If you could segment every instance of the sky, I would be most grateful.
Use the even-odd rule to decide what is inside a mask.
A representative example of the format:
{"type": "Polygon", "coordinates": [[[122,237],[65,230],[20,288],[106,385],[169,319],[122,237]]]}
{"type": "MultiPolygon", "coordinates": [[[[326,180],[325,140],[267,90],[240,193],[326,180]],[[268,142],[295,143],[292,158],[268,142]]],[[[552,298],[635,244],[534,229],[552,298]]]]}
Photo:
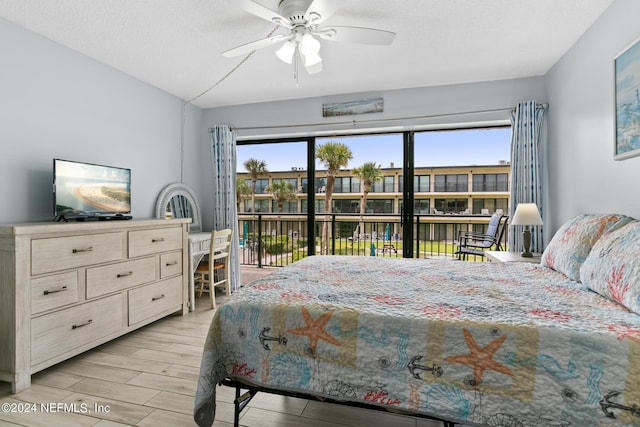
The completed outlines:
{"type": "MultiPolygon", "coordinates": [[[[497,164],[502,160],[510,161],[510,148],[511,128],[499,128],[495,129],[482,129],[415,133],[415,167],[447,166],[492,165],[497,164]]],[[[360,166],[366,162],[375,162],[383,168],[390,167],[392,162],[396,168],[402,168],[402,134],[386,134],[380,135],[322,138],[316,139],[316,144],[321,145],[328,141],[342,142],[348,145],[354,155],[347,167],[349,169],[360,166]]],[[[267,171],[289,171],[293,167],[306,169],[306,142],[292,143],[237,145],[238,172],[247,172],[242,165],[249,158],[266,161],[267,171]]],[[[316,160],[316,169],[325,169],[324,165],[316,160]]]]}

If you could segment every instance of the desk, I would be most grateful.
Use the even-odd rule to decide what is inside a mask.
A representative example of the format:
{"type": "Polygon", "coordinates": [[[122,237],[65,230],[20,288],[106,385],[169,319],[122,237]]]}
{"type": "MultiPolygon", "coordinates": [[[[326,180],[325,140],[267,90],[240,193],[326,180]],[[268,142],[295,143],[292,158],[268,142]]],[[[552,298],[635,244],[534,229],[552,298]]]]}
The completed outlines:
{"type": "Polygon", "coordinates": [[[189,311],[195,311],[195,291],[194,274],[198,265],[205,255],[209,254],[211,241],[211,232],[189,232],[188,235],[189,274],[189,311]]]}
{"type": "Polygon", "coordinates": [[[522,257],[519,252],[499,251],[485,251],[485,256],[486,254],[488,262],[525,262],[539,264],[541,260],[541,254],[537,253],[533,253],[533,257],[529,258],[522,257]]]}

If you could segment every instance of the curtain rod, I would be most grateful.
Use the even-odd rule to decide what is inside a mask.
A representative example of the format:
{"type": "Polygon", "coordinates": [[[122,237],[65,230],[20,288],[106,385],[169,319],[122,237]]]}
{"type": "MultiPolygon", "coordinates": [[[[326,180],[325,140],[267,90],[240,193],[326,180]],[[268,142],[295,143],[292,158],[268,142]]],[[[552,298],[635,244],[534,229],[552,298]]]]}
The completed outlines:
{"type": "MultiPolygon", "coordinates": [[[[231,127],[231,129],[236,131],[274,129],[289,128],[295,128],[344,125],[353,125],[383,122],[406,121],[411,120],[437,118],[458,116],[476,114],[503,112],[509,111],[512,112],[516,110],[514,106],[509,108],[504,108],[481,110],[465,112],[451,113],[428,115],[393,118],[379,119],[359,120],[326,122],[320,123],[302,124],[277,125],[253,127],[231,127]]],[[[549,105],[546,103],[536,105],[539,108],[546,109],[549,105]]],[[[209,128],[207,132],[212,133],[215,128],[209,128]]]]}

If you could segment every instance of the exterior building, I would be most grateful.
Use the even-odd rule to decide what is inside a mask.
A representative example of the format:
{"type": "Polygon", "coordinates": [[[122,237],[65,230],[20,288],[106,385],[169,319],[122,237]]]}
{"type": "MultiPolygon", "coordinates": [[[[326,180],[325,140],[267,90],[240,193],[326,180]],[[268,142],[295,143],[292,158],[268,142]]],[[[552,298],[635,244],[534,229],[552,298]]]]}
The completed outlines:
{"type": "MultiPolygon", "coordinates": [[[[416,167],[414,171],[414,215],[439,214],[491,214],[498,210],[509,213],[509,206],[511,175],[509,162],[502,161],[494,165],[438,167],[416,167]]],[[[293,168],[288,171],[267,172],[256,181],[255,210],[262,213],[278,213],[277,201],[265,190],[272,182],[280,180],[290,182],[297,191],[294,199],[283,203],[282,213],[308,213],[307,195],[310,188],[305,170],[301,168],[293,168]]],[[[383,178],[375,183],[371,191],[367,196],[366,213],[375,214],[400,214],[403,206],[403,190],[404,186],[402,168],[397,168],[393,164],[381,169],[383,178]]],[[[336,177],[332,199],[332,213],[360,213],[360,207],[362,191],[359,178],[353,175],[351,169],[339,170],[336,177]]],[[[324,194],[326,190],[326,170],[316,170],[315,187],[316,191],[315,212],[320,213],[324,212],[324,194]]],[[[252,209],[251,197],[245,197],[240,206],[240,213],[250,213],[252,209]]],[[[251,181],[247,173],[238,173],[238,180],[246,180],[250,186],[251,181]]]]}

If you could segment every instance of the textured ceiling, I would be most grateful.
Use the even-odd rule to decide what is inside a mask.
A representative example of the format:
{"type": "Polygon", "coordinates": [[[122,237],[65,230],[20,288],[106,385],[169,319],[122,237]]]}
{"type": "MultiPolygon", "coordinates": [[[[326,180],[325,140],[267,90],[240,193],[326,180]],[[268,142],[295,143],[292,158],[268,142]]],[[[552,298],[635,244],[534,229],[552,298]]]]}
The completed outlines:
{"type": "MultiPolygon", "coordinates": [[[[298,86],[293,77],[293,66],[282,63],[274,54],[280,44],[258,50],[244,62],[242,57],[228,59],[220,55],[223,51],[266,36],[275,26],[244,11],[232,0],[0,0],[0,17],[4,18],[186,100],[204,108],[220,106],[348,93],[507,79],[543,75],[566,52],[614,0],[345,0],[343,5],[324,25],[345,25],[378,28],[398,33],[391,46],[372,46],[322,41],[323,72],[311,76],[301,71],[298,86]]],[[[276,9],[280,0],[256,0],[268,8],[276,9]]]]}

